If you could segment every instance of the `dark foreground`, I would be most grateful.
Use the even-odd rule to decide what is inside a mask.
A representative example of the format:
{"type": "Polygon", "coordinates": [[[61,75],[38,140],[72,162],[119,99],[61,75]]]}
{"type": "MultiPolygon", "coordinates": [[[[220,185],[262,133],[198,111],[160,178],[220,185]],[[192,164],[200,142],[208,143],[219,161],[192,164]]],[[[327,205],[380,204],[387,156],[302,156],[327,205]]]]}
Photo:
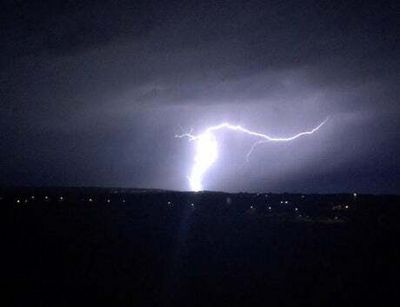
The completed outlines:
{"type": "Polygon", "coordinates": [[[1,306],[255,306],[400,306],[400,239],[400,201],[398,197],[339,195],[246,194],[149,192],[121,190],[83,189],[59,189],[21,190],[3,190],[0,196],[1,214],[6,220],[2,237],[1,306]]]}

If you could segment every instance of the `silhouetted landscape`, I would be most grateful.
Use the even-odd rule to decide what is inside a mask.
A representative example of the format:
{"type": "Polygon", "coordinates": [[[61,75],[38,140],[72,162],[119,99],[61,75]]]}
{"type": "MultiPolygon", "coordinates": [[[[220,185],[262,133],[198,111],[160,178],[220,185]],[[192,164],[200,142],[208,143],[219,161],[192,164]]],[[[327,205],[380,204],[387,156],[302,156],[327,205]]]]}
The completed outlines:
{"type": "Polygon", "coordinates": [[[7,221],[3,233],[2,289],[9,306],[178,306],[250,306],[254,305],[275,306],[395,306],[398,296],[400,247],[398,243],[400,210],[400,197],[348,194],[326,195],[281,194],[261,193],[257,194],[205,192],[198,193],[132,189],[72,188],[9,188],[1,190],[0,207],[7,221]]]}

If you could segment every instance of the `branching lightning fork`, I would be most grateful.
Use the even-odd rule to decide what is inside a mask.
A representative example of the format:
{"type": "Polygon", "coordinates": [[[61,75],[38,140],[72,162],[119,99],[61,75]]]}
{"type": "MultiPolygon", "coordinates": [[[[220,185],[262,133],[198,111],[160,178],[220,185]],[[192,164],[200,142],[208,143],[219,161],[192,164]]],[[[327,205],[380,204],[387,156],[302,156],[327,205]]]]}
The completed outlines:
{"type": "Polygon", "coordinates": [[[272,137],[237,125],[233,125],[225,122],[215,126],[208,127],[203,133],[195,135],[191,132],[175,136],[179,138],[187,138],[191,141],[195,141],[195,150],[194,163],[189,177],[188,178],[192,191],[199,191],[203,190],[203,179],[206,172],[214,163],[218,157],[218,143],[214,132],[220,130],[224,129],[242,133],[259,138],[251,147],[247,155],[247,160],[258,145],[268,142],[287,142],[292,141],[302,136],[310,135],[319,130],[328,120],[328,118],[311,130],[302,132],[290,137],[272,137]]]}

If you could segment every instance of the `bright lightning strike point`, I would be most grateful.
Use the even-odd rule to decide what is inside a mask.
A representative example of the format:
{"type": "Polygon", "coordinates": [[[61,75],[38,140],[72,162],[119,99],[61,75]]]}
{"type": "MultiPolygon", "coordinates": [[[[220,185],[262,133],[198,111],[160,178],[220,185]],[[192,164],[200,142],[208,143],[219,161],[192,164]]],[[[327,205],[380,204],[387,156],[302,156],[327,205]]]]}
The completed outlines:
{"type": "Polygon", "coordinates": [[[317,126],[311,130],[301,132],[293,136],[287,137],[272,137],[237,125],[233,125],[225,122],[214,126],[208,127],[203,133],[196,135],[191,132],[180,135],[176,135],[176,137],[181,138],[187,137],[191,141],[195,141],[195,150],[194,163],[191,170],[190,176],[188,176],[190,187],[192,191],[199,191],[203,190],[203,179],[208,169],[215,163],[218,158],[218,144],[217,139],[214,133],[216,131],[224,129],[242,133],[255,137],[259,139],[251,147],[246,157],[247,157],[247,161],[257,145],[268,142],[287,142],[292,141],[302,136],[310,135],[317,131],[327,122],[329,118],[327,118],[317,126]]]}

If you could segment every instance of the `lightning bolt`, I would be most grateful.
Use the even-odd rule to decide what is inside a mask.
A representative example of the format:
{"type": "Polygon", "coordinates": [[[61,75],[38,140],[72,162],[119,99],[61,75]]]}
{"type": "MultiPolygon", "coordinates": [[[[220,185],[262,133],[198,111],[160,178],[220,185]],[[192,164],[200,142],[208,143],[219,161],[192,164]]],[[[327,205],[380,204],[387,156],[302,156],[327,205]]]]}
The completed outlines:
{"type": "Polygon", "coordinates": [[[251,147],[246,156],[247,161],[256,147],[261,144],[269,142],[289,142],[303,136],[310,135],[317,131],[327,122],[329,118],[327,118],[317,126],[311,130],[301,132],[293,136],[287,137],[272,137],[262,133],[250,130],[239,125],[234,125],[225,122],[214,126],[208,127],[205,131],[196,135],[191,132],[175,136],[178,138],[187,138],[191,141],[195,141],[195,150],[194,163],[190,175],[188,178],[190,186],[192,191],[199,191],[203,190],[203,179],[207,171],[215,162],[218,158],[218,143],[214,132],[224,129],[242,133],[259,138],[251,147]]]}

